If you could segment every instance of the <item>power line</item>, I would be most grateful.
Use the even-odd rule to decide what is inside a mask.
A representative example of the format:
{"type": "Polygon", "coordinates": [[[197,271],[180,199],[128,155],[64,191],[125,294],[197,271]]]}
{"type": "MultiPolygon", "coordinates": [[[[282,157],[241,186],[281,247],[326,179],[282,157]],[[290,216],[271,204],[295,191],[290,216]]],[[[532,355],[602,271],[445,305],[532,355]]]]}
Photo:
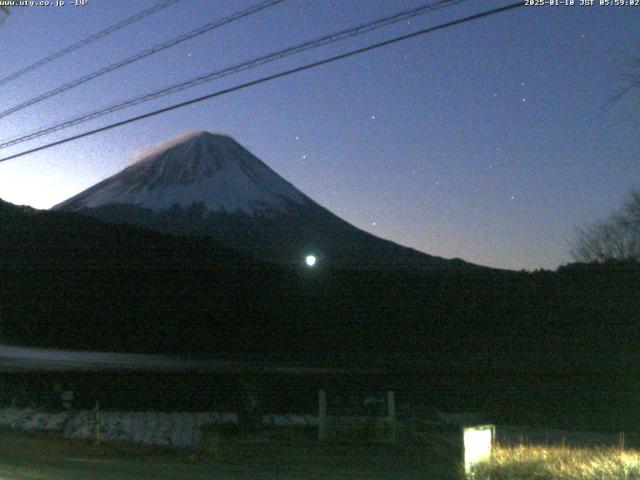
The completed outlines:
{"type": "Polygon", "coordinates": [[[172,94],[208,82],[233,74],[258,67],[277,60],[313,49],[348,38],[363,34],[442,8],[465,2],[470,0],[440,0],[410,10],[401,12],[353,27],[317,38],[286,49],[270,53],[248,61],[187,80],[156,91],[148,94],[143,95],[97,110],[87,113],[63,122],[40,128],[19,136],[0,141],[0,149],[26,142],[36,138],[96,119],[111,113],[172,94]]]}
{"type": "Polygon", "coordinates": [[[211,22],[201,27],[145,50],[125,59],[102,68],[96,71],[40,95],[4,111],[0,112],[0,118],[2,118],[61,93],[69,90],[96,78],[159,52],[208,32],[215,29],[273,6],[286,0],[266,0],[262,2],[223,18],[214,22],[211,22]]]}
{"type": "Polygon", "coordinates": [[[1,79],[0,80],[0,86],[10,82],[48,63],[83,47],[115,32],[127,26],[139,21],[164,9],[183,0],[165,0],[149,8],[104,29],[62,49],[1,79]]]}
{"type": "Polygon", "coordinates": [[[47,144],[12,155],[0,159],[0,163],[10,160],[89,136],[108,130],[184,107],[220,96],[301,72],[376,49],[450,27],[501,13],[521,7],[525,5],[524,0],[505,6],[458,19],[401,36],[354,50],[295,68],[287,70],[206,95],[121,121],[47,144]]]}

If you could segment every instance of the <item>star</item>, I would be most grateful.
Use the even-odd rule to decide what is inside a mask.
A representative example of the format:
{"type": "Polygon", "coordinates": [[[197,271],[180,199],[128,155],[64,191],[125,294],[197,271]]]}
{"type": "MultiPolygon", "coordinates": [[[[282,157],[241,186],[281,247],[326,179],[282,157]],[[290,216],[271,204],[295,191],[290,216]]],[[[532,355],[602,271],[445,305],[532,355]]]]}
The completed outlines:
{"type": "Polygon", "coordinates": [[[376,118],[375,114],[374,116],[373,114],[371,117],[372,120],[375,120],[376,118]]]}
{"type": "Polygon", "coordinates": [[[302,159],[306,159],[308,157],[306,155],[302,155],[302,159]]]}
{"type": "Polygon", "coordinates": [[[374,220],[371,225],[375,227],[377,224],[374,220]]]}
{"type": "Polygon", "coordinates": [[[299,140],[300,137],[299,136],[295,136],[295,140],[299,140]]]}

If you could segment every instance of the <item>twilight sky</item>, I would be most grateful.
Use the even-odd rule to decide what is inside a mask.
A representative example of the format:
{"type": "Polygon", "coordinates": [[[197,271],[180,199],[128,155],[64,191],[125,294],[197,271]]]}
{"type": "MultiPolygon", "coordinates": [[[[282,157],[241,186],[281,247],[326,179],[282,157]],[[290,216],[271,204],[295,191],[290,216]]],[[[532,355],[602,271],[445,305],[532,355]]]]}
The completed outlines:
{"type": "MultiPolygon", "coordinates": [[[[248,89],[4,163],[0,163],[0,199],[45,209],[123,169],[142,151],[186,130],[200,129],[228,133],[302,191],[352,224],[382,237],[442,257],[459,257],[478,264],[513,269],[553,268],[570,261],[568,242],[577,226],[612,212],[632,187],[640,187],[640,118],[630,96],[610,107],[606,101],[623,87],[617,74],[625,67],[625,51],[640,56],[640,7],[527,7],[451,28],[248,89]]],[[[419,5],[427,0],[290,0],[179,45],[0,120],[1,140],[328,33],[419,5]]],[[[97,69],[248,6],[258,0],[185,0],[1,87],[0,109],[4,110],[97,69]]],[[[157,0],[91,0],[81,8],[67,3],[64,7],[19,8],[0,28],[0,78],[63,47],[153,5],[157,0]]],[[[512,2],[501,0],[472,0],[461,4],[148,103],[31,142],[1,150],[0,157],[128,117],[354,48],[512,2]]]]}

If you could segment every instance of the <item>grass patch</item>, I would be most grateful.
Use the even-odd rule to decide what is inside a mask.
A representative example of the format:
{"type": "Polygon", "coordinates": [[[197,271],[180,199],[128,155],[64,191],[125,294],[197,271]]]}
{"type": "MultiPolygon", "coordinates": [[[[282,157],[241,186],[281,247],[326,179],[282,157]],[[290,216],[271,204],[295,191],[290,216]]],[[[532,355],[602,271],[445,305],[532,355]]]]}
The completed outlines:
{"type": "Polygon", "coordinates": [[[479,465],[477,469],[477,478],[487,478],[489,475],[492,480],[640,480],[640,452],[633,450],[623,450],[615,448],[577,448],[534,446],[528,446],[524,445],[511,447],[498,446],[494,447],[491,462],[479,465]]]}

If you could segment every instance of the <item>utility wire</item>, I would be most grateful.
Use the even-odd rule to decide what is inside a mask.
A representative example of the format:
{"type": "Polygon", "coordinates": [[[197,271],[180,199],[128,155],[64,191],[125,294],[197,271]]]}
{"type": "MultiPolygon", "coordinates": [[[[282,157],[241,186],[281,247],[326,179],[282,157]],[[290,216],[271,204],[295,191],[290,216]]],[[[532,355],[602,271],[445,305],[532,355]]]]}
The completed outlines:
{"type": "Polygon", "coordinates": [[[58,51],[5,77],[0,79],[0,86],[10,82],[50,62],[68,54],[115,32],[129,25],[139,21],[164,9],[183,0],[164,0],[149,8],[104,29],[58,51]]]}
{"type": "Polygon", "coordinates": [[[102,68],[96,71],[40,95],[4,111],[0,112],[0,118],[2,118],[61,93],[69,90],[96,78],[169,48],[215,29],[273,6],[286,0],[266,0],[257,4],[216,21],[207,24],[201,27],[145,50],[125,59],[102,68]]]}
{"type": "Polygon", "coordinates": [[[524,1],[520,1],[505,6],[458,19],[374,44],[321,60],[264,77],[232,87],[163,108],[76,135],[5,157],[0,159],[0,163],[10,160],[89,136],[121,126],[158,115],[220,96],[301,72],[376,49],[397,43],[433,32],[479,19],[495,15],[524,6],[524,1]]]}
{"type": "Polygon", "coordinates": [[[129,99],[120,103],[84,114],[66,121],[37,129],[22,135],[0,141],[0,149],[26,142],[42,136],[93,120],[111,113],[172,94],[208,82],[233,74],[258,67],[277,60],[348,38],[363,34],[442,8],[465,2],[470,0],[440,0],[409,10],[398,13],[373,21],[311,40],[283,50],[278,51],[188,80],[164,88],[151,93],[129,99]]]}

